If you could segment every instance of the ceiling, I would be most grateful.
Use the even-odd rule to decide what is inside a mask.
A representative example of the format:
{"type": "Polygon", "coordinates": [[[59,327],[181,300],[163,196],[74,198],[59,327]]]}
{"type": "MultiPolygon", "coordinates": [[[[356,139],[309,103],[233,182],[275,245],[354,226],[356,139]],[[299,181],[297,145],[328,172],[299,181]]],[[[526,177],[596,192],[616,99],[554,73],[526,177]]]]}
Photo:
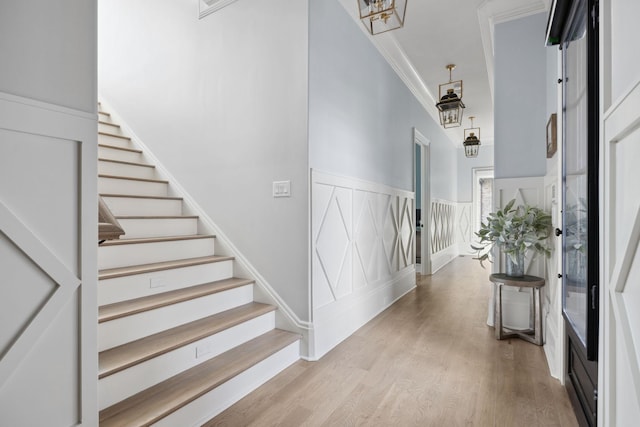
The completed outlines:
{"type": "MultiPolygon", "coordinates": [[[[404,28],[369,37],[434,119],[439,121],[435,105],[437,101],[439,84],[448,82],[449,74],[446,64],[457,64],[452,76],[454,80],[463,79],[463,100],[466,106],[462,126],[444,130],[455,146],[462,147],[463,129],[470,126],[469,116],[475,116],[474,127],[481,127],[481,140],[483,145],[492,145],[494,136],[493,125],[493,28],[497,24],[548,10],[550,0],[408,0],[404,28]]],[[[355,20],[359,22],[357,0],[339,0],[355,20]]],[[[359,24],[365,33],[364,25],[359,24]]]]}

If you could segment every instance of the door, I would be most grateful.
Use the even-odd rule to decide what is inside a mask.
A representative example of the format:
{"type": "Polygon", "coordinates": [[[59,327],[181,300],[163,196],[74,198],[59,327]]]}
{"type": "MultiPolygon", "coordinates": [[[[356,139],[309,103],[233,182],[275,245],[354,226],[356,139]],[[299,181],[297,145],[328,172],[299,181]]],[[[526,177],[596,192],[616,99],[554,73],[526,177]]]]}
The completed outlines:
{"type": "Polygon", "coordinates": [[[637,425],[640,418],[640,252],[638,247],[640,239],[640,99],[640,64],[637,56],[630,56],[629,52],[637,52],[638,37],[640,33],[636,21],[640,8],[640,2],[614,1],[602,3],[603,56],[604,114],[602,151],[602,178],[601,183],[603,202],[601,219],[603,251],[602,270],[601,349],[600,420],[602,426],[609,427],[637,425]]]}
{"type": "Polygon", "coordinates": [[[431,274],[431,260],[430,235],[431,231],[429,226],[425,227],[424,224],[429,224],[431,200],[430,202],[429,155],[429,140],[422,135],[418,130],[414,128],[414,183],[416,206],[415,216],[416,232],[415,240],[416,270],[419,274],[427,275],[431,274]]]}
{"type": "Polygon", "coordinates": [[[578,419],[582,425],[597,426],[598,335],[599,232],[598,185],[599,125],[598,35],[597,20],[591,19],[591,12],[595,8],[593,0],[580,0],[572,3],[563,40],[563,168],[562,172],[563,188],[562,266],[562,303],[566,334],[566,385],[578,419]]]}
{"type": "Polygon", "coordinates": [[[0,54],[3,64],[0,70],[0,426],[97,426],[97,296],[97,209],[96,0],[27,1],[5,1],[0,4],[0,54]]]}

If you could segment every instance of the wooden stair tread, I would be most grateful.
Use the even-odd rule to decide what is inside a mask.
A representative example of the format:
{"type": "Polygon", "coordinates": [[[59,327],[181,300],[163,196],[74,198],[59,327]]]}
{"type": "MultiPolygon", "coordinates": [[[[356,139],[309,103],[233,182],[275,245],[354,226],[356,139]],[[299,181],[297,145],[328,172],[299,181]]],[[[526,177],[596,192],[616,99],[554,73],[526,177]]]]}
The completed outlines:
{"type": "Polygon", "coordinates": [[[155,168],[155,165],[154,165],[143,163],[132,162],[119,160],[102,158],[98,158],[98,161],[114,163],[127,165],[145,167],[151,168],[155,168]]]}
{"type": "Polygon", "coordinates": [[[215,334],[249,320],[275,310],[276,306],[253,302],[232,309],[196,320],[107,350],[100,352],[99,357],[99,379],[103,378],[181,347],[215,334]]]}
{"type": "Polygon", "coordinates": [[[98,320],[100,323],[131,315],[204,296],[221,292],[253,283],[251,279],[229,278],[221,280],[147,296],[110,304],[99,307],[98,320]]]}
{"type": "Polygon", "coordinates": [[[116,219],[190,219],[199,218],[198,216],[192,215],[176,215],[154,216],[134,216],[131,215],[127,216],[116,216],[116,219]]]}
{"type": "Polygon", "coordinates": [[[120,180],[137,181],[155,183],[168,184],[168,180],[162,180],[146,178],[128,177],[124,176],[112,175],[103,174],[99,174],[97,178],[119,179],[120,180]]]}
{"type": "Polygon", "coordinates": [[[98,114],[102,114],[106,116],[111,116],[111,114],[106,112],[100,111],[98,111],[98,114]]]}
{"type": "MultiPolygon", "coordinates": [[[[121,126],[118,124],[113,123],[100,120],[98,120],[98,123],[101,124],[114,127],[120,128],[121,126]]],[[[108,115],[110,114],[106,113],[104,114],[108,115]]]]}
{"type": "Polygon", "coordinates": [[[103,144],[99,143],[98,146],[99,147],[107,148],[112,149],[124,151],[126,151],[138,153],[142,153],[142,150],[133,148],[128,148],[111,145],[107,144],[103,144]]]}
{"type": "Polygon", "coordinates": [[[127,136],[105,132],[100,131],[99,130],[98,135],[102,135],[112,137],[126,140],[131,141],[131,138],[127,136]]]}
{"type": "Polygon", "coordinates": [[[300,336],[285,331],[273,330],[224,353],[200,364],[111,406],[99,412],[100,422],[101,427],[118,426],[148,426],[184,406],[275,353],[298,340],[300,336]]]}
{"type": "Polygon", "coordinates": [[[231,256],[218,256],[214,255],[210,256],[192,258],[154,263],[139,265],[106,269],[100,270],[98,279],[101,280],[109,279],[126,276],[173,269],[198,265],[225,261],[235,259],[231,256]]]}
{"type": "Polygon", "coordinates": [[[198,234],[196,235],[168,236],[166,237],[157,237],[139,238],[125,239],[111,240],[104,242],[100,245],[101,247],[116,246],[134,244],[138,244],[155,243],[162,242],[179,241],[188,240],[211,239],[217,237],[214,235],[210,235],[198,234]]]}
{"type": "Polygon", "coordinates": [[[101,193],[100,196],[104,198],[108,197],[111,198],[122,198],[145,199],[168,200],[183,200],[183,197],[160,196],[136,195],[123,194],[107,193],[101,193]]]}

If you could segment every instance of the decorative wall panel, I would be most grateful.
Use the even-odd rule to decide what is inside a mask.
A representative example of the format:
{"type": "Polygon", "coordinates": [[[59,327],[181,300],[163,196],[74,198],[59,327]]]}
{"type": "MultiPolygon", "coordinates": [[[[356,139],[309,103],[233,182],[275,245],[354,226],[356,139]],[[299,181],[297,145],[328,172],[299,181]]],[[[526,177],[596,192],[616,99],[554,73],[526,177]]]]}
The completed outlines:
{"type": "Polygon", "coordinates": [[[431,250],[434,255],[448,248],[454,244],[456,240],[455,229],[455,225],[456,203],[444,200],[433,199],[431,203],[431,219],[430,223],[431,231],[431,250]]]}
{"type": "Polygon", "coordinates": [[[316,344],[316,355],[323,353],[343,339],[345,331],[352,332],[389,304],[398,297],[398,290],[393,289],[396,283],[412,275],[409,288],[404,288],[400,295],[415,285],[415,250],[414,193],[396,189],[379,184],[313,171],[311,188],[312,200],[311,213],[312,301],[315,335],[325,341],[316,344]],[[323,321],[329,318],[339,318],[344,312],[349,312],[340,330],[330,334],[328,329],[323,330],[323,321]],[[360,317],[353,317],[353,310],[370,314],[360,317]]]}
{"type": "Polygon", "coordinates": [[[472,203],[468,202],[458,202],[456,208],[456,221],[455,225],[456,235],[456,240],[458,247],[458,251],[460,255],[468,255],[473,253],[470,246],[473,241],[475,236],[473,227],[472,210],[472,203]]]}

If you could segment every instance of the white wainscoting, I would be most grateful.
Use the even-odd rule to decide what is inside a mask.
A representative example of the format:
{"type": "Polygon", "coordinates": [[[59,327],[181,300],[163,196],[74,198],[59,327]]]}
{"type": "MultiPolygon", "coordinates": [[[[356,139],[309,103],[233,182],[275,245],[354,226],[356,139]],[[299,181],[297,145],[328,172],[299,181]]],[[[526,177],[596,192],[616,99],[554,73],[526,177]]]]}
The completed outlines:
{"type": "Polygon", "coordinates": [[[311,358],[318,359],[403,295],[415,287],[415,252],[414,193],[389,187],[384,185],[312,170],[311,177],[311,255],[312,261],[311,284],[313,332],[311,358]]]}
{"type": "Polygon", "coordinates": [[[456,216],[455,229],[458,254],[467,256],[475,254],[470,245],[471,245],[474,240],[474,228],[472,202],[458,202],[456,208],[456,216]]]}
{"type": "Polygon", "coordinates": [[[457,203],[452,201],[437,199],[432,199],[431,204],[430,230],[431,232],[431,250],[432,274],[436,272],[448,263],[458,255],[456,228],[456,219],[457,203]]]}

